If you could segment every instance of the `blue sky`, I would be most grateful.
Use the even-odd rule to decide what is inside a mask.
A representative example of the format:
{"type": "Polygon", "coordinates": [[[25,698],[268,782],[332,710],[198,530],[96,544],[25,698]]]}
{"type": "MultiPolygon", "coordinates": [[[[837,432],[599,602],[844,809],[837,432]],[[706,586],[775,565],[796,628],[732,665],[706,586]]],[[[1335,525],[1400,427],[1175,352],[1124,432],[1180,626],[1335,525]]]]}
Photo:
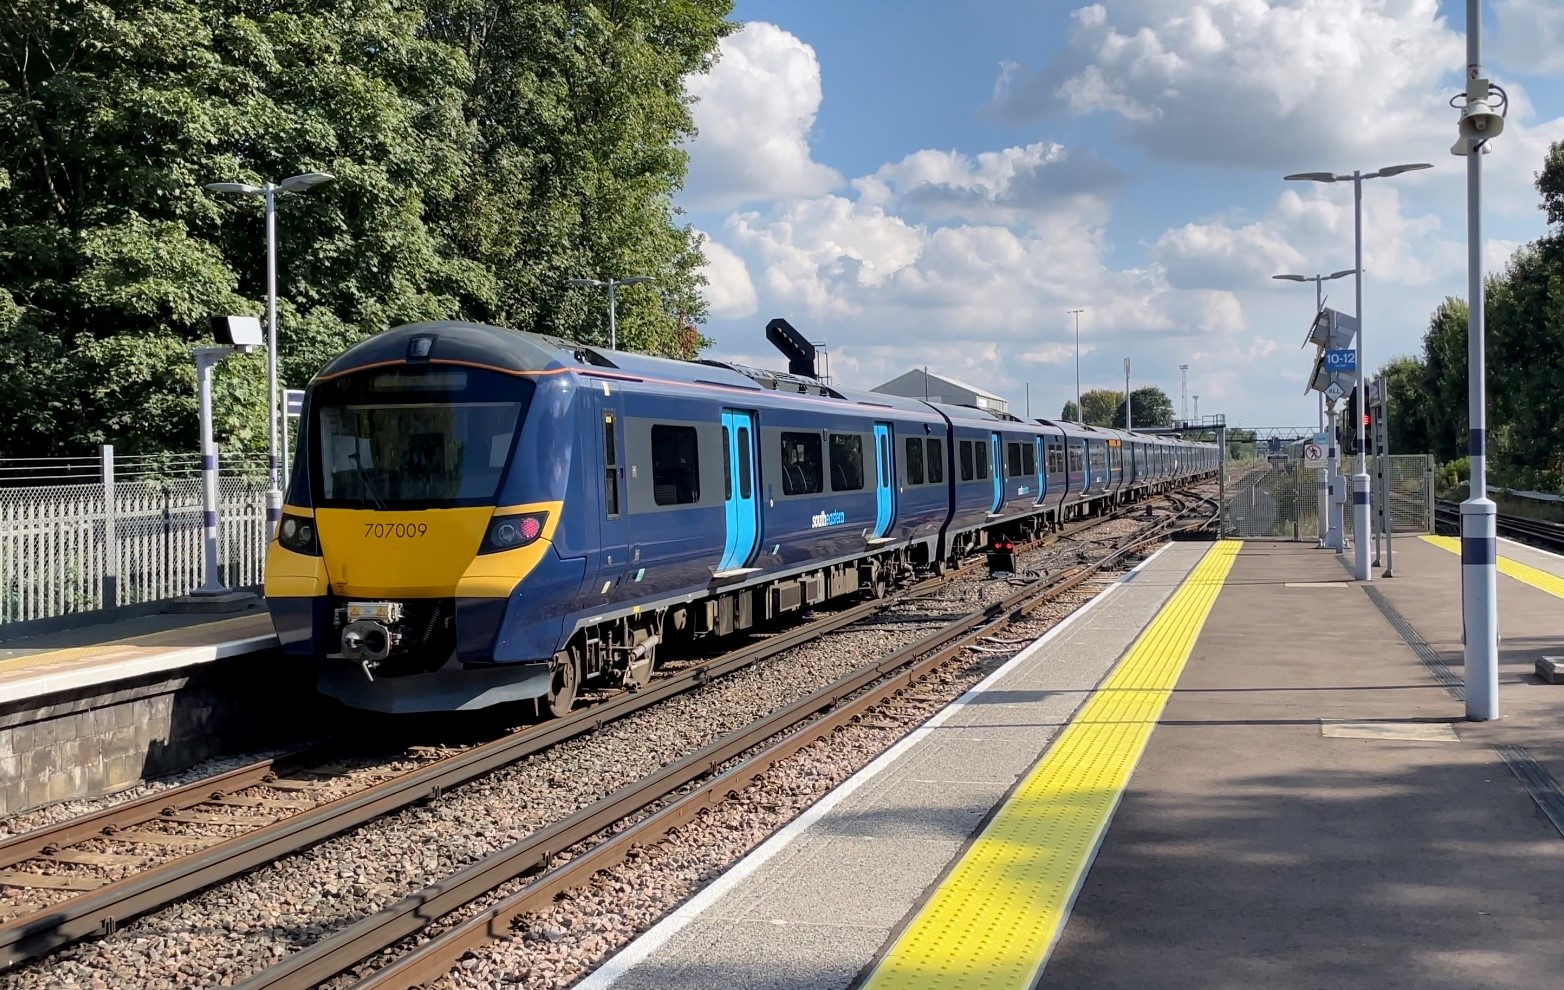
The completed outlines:
{"type": "MultiPolygon", "coordinates": [[[[1082,387],[1122,387],[1122,359],[1132,358],[1135,384],[1159,384],[1179,403],[1179,363],[1190,363],[1189,393],[1201,395],[1200,408],[1251,426],[1312,424],[1316,402],[1302,393],[1309,360],[1299,349],[1312,308],[1312,287],[1271,281],[1271,273],[1332,271],[1352,267],[1352,186],[1282,182],[1283,173],[1430,161],[1434,170],[1364,183],[1367,362],[1416,351],[1430,313],[1445,295],[1465,295],[1465,160],[1449,154],[1457,117],[1446,101],[1462,85],[1464,4],[1420,0],[1112,0],[1108,2],[738,0],[734,18],[745,23],[710,75],[690,79],[699,131],[681,204],[707,238],[711,355],[776,366],[762,327],[777,315],[829,345],[833,377],[844,385],[868,387],[922,365],[994,388],[1021,413],[1028,384],[1034,415],[1053,415],[1076,388],[1072,308],[1081,307],[1082,387]]],[[[1545,229],[1530,181],[1550,140],[1564,139],[1564,5],[1555,0],[1491,0],[1485,6],[1484,67],[1512,96],[1506,131],[1485,161],[1485,253],[1492,265],[1545,229]]],[[[1330,301],[1351,312],[1352,280],[1333,283],[1330,301]]]]}

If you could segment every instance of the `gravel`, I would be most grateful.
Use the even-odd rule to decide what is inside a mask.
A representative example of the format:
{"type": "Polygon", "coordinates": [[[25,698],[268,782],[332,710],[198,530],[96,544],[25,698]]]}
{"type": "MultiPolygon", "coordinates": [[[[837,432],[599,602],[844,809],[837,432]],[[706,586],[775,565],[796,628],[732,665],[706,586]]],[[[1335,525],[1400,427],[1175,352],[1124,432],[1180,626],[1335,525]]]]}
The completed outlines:
{"type": "MultiPolygon", "coordinates": [[[[726,677],[701,690],[675,698],[486,776],[427,804],[408,808],[121,928],[114,937],[71,946],[41,962],[0,975],[0,990],[61,990],[88,987],[202,987],[230,985],[301,948],[568,815],[856,669],[869,658],[887,655],[938,628],[931,623],[904,623],[905,629],[878,626],[833,634],[726,677]]],[[[896,604],[880,617],[950,612],[951,618],[1013,592],[1016,586],[1003,579],[963,578],[916,602],[896,604]]],[[[1066,565],[1082,549],[1067,541],[1020,556],[1020,570],[1066,565]]],[[[595,922],[594,934],[608,947],[642,922],[595,922]]],[[[648,891],[649,911],[682,895],[674,880],[648,891]]],[[[1115,527],[1132,532],[1136,523],[1116,520],[1092,531],[1092,539],[1107,538],[1115,527]]],[[[975,654],[976,670],[990,669],[1004,657],[975,654]]],[[[227,765],[238,765],[256,758],[248,754],[227,765]]],[[[178,779],[200,776],[194,768],[178,779]]],[[[1014,626],[1009,636],[1027,635],[1014,626]]],[[[817,783],[838,778],[826,773],[817,783]]]]}

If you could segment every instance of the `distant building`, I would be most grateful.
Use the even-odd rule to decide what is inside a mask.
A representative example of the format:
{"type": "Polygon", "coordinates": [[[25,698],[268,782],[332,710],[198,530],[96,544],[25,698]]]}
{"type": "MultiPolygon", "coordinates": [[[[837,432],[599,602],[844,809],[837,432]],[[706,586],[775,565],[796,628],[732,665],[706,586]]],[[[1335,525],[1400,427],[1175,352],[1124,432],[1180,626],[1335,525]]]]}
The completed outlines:
{"type": "Polygon", "coordinates": [[[874,392],[957,405],[967,405],[998,412],[1007,412],[1007,401],[1000,396],[948,376],[916,369],[873,388],[874,392]]]}

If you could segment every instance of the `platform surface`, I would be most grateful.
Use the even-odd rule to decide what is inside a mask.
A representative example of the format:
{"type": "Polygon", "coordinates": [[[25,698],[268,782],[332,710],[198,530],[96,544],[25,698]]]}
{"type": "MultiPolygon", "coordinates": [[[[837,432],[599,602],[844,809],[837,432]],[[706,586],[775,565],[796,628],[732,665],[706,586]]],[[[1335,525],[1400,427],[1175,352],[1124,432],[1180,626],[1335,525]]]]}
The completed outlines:
{"type": "Polygon", "coordinates": [[[771,840],[729,880],[714,885],[589,979],[587,986],[990,988],[1536,988],[1558,986],[1564,973],[1564,836],[1544,811],[1546,784],[1564,779],[1564,686],[1544,685],[1531,671],[1540,653],[1564,653],[1564,561],[1501,542],[1500,584],[1502,721],[1466,722],[1461,694],[1460,558],[1442,540],[1413,538],[1396,541],[1394,578],[1352,583],[1334,554],[1305,543],[1246,541],[1230,567],[1133,771],[1039,789],[1031,785],[1066,746],[1096,670],[1118,679],[1179,598],[1174,589],[1204,547],[1178,546],[1015,668],[989,701],[962,706],[913,745],[887,755],[880,770],[807,824],[771,840]],[[1019,878],[1037,892],[1025,925],[1010,921],[1001,935],[1024,929],[1037,963],[1030,971],[998,953],[985,900],[1019,878]],[[1086,825],[1004,831],[1004,808],[1029,803],[1028,815],[1061,820],[1060,805],[1110,807],[1111,823],[1098,839],[1071,833],[1086,825]],[[926,957],[903,950],[940,901],[961,901],[953,938],[925,938],[926,957]],[[1076,857],[1084,877],[1067,897],[1018,853],[1076,857]],[[976,855],[997,840],[1002,868],[974,885],[976,855]],[[1506,758],[1517,759],[1544,795],[1534,798],[1506,758]]]}
{"type": "Polygon", "coordinates": [[[711,887],[582,984],[581,989],[721,988],[846,987],[896,932],[908,910],[960,852],[991,810],[1035,761],[1208,550],[1209,544],[1173,544],[1000,671],[965,700],[888,752],[785,831],[767,842],[724,881],[711,887]]]}
{"type": "Polygon", "coordinates": [[[265,607],[257,606],[242,612],[207,615],[160,613],[111,622],[84,624],[76,628],[0,642],[0,703],[12,702],[72,689],[191,666],[276,646],[276,635],[265,607]]]}

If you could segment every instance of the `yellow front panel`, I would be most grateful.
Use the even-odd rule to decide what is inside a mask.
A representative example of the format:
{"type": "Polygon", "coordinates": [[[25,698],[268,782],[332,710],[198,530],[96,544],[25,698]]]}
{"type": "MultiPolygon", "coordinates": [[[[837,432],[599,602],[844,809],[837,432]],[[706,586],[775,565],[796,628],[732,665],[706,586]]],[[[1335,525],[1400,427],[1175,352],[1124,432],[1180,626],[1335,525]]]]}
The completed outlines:
{"type": "Polygon", "coordinates": [[[322,558],[292,551],[282,547],[274,536],[267,549],[264,585],[264,594],[270,598],[295,597],[315,597],[328,593],[327,569],[322,558]]]}
{"type": "Polygon", "coordinates": [[[473,561],[495,509],[491,506],[466,508],[395,511],[320,508],[315,513],[320,543],[331,586],[340,594],[350,597],[443,597],[455,594],[458,583],[473,561]]]}
{"type": "Polygon", "coordinates": [[[1023,990],[1033,985],[1067,919],[1069,909],[1123,793],[1242,545],[1237,541],[1216,543],[1004,804],[905,929],[865,983],[865,990],[1023,990]]]}

